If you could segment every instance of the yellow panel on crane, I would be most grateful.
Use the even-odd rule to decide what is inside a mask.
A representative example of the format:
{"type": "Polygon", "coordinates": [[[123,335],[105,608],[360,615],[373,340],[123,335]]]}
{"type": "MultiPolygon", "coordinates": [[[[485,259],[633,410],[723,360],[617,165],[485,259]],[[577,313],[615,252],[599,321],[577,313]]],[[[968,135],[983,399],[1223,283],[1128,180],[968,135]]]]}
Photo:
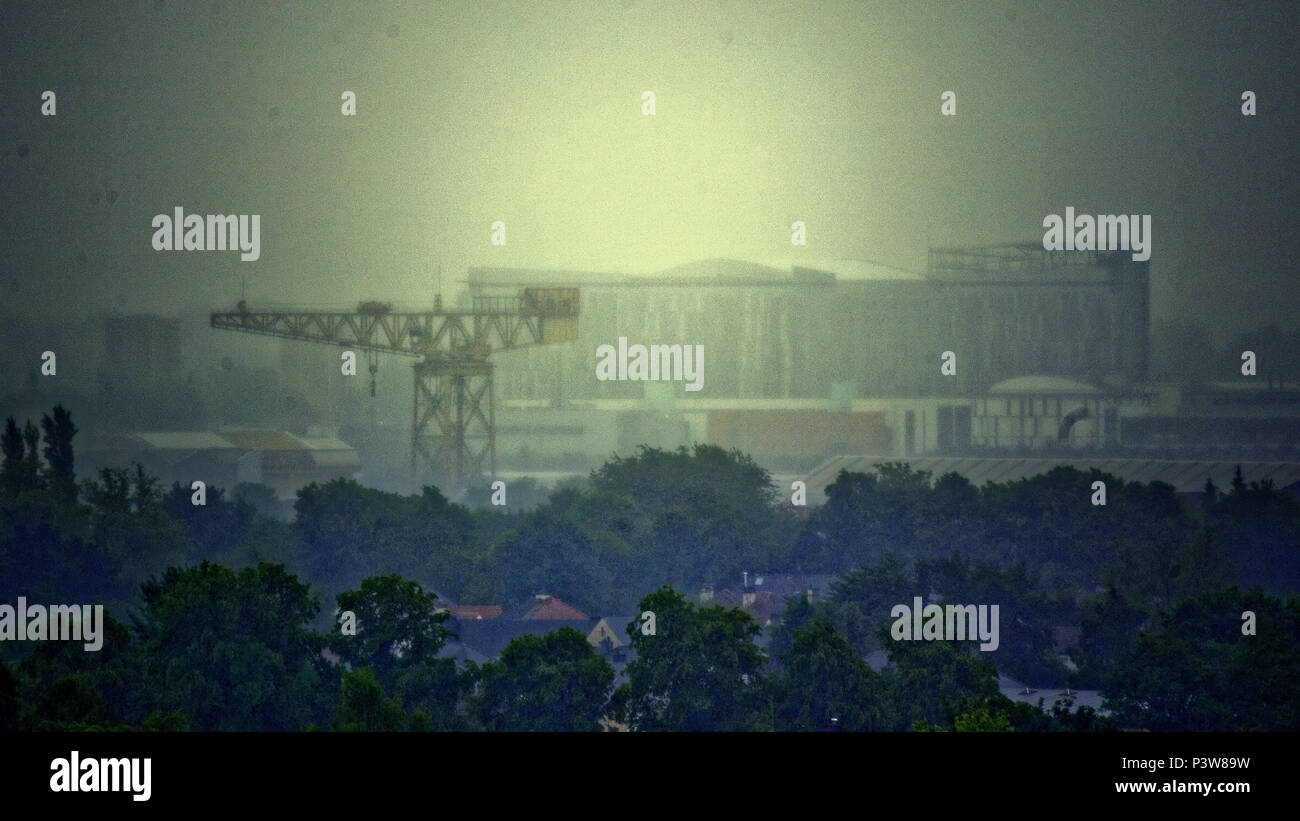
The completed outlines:
{"type": "Polygon", "coordinates": [[[524,312],[538,315],[540,322],[542,344],[570,341],[576,338],[578,333],[579,289],[574,287],[556,287],[538,288],[528,287],[521,291],[521,302],[524,312]]]}

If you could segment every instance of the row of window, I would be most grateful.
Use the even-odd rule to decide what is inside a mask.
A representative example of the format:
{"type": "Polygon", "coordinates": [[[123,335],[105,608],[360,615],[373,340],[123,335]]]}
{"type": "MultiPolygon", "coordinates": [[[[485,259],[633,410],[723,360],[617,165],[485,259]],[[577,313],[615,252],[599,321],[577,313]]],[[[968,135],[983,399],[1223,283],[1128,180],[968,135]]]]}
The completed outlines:
{"type": "Polygon", "coordinates": [[[1100,410],[1097,402],[1079,399],[1037,398],[1031,397],[1014,399],[980,399],[975,401],[979,416],[1031,417],[1038,416],[1059,418],[1083,405],[1089,407],[1090,412],[1095,414],[1100,410]]]}

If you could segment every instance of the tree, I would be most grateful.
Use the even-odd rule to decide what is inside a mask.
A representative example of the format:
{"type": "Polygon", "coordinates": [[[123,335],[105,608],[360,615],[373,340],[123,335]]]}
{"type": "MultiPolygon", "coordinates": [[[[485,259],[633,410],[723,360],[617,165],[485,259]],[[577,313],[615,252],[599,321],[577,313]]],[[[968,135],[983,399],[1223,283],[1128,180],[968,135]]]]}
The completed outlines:
{"type": "Polygon", "coordinates": [[[153,707],[156,696],[144,681],[140,643],[133,638],[129,627],[105,612],[100,638],[101,646],[97,652],[86,652],[81,642],[38,642],[18,666],[24,684],[22,702],[29,710],[24,720],[29,730],[69,730],[84,729],[93,725],[126,726],[137,725],[153,707]]]}
{"type": "MultiPolygon", "coordinates": [[[[231,500],[223,488],[212,486],[206,488],[206,505],[192,505],[192,490],[178,482],[173,484],[163,500],[162,506],[167,515],[183,524],[190,539],[195,544],[195,560],[207,560],[237,568],[265,561],[282,562],[294,560],[292,530],[289,524],[258,512],[254,504],[236,493],[231,500]]],[[[239,487],[264,487],[240,485],[239,487]]]]}
{"type": "Polygon", "coordinates": [[[1013,726],[1005,714],[990,711],[989,707],[981,706],[957,716],[954,721],[954,731],[959,732],[1010,732],[1014,730],[1013,726]]]}
{"type": "Polygon", "coordinates": [[[885,730],[884,708],[884,688],[878,677],[846,640],[824,621],[816,620],[808,627],[796,633],[791,647],[782,660],[783,668],[776,678],[774,692],[775,730],[780,731],[818,731],[833,718],[844,731],[885,730]]]}
{"type": "Polygon", "coordinates": [[[890,614],[894,605],[901,603],[910,605],[918,585],[904,562],[892,553],[887,553],[873,565],[865,566],[847,574],[832,584],[830,594],[834,615],[832,623],[860,654],[864,655],[881,647],[881,627],[892,622],[890,614]]]}
{"type": "Polygon", "coordinates": [[[428,716],[418,709],[414,714],[407,714],[399,698],[388,698],[372,670],[364,668],[343,672],[341,687],[342,699],[336,711],[332,727],[339,732],[395,732],[428,730],[428,716]]]}
{"type": "Polygon", "coordinates": [[[780,497],[768,473],[745,454],[698,443],[693,448],[668,451],[642,446],[634,457],[614,457],[591,474],[591,494],[609,499],[615,509],[630,512],[620,536],[634,546],[638,580],[652,584],[666,582],[677,587],[738,577],[743,570],[764,567],[777,568],[790,563],[789,548],[797,520],[783,512],[780,497]]]}
{"type": "Polygon", "coordinates": [[[57,478],[42,469],[38,451],[39,433],[29,420],[21,430],[11,417],[0,437],[3,464],[0,468],[0,594],[25,595],[31,600],[86,600],[87,595],[101,601],[128,593],[130,586],[120,584],[117,574],[122,562],[109,554],[93,537],[88,525],[91,510],[77,501],[76,490],[59,485],[70,475],[71,466],[60,454],[65,450],[50,438],[71,427],[70,419],[62,408],[54,409],[58,423],[45,417],[54,428],[47,435],[47,451],[61,467],[57,478]]]}
{"type": "Polygon", "coordinates": [[[40,457],[38,450],[39,438],[38,428],[29,420],[24,424],[23,437],[26,445],[27,455],[25,462],[25,474],[30,480],[39,484],[39,478],[41,470],[40,457]]]}
{"type": "Polygon", "coordinates": [[[614,671],[607,661],[595,652],[582,634],[569,626],[542,636],[524,635],[513,639],[503,650],[499,660],[489,662],[481,668],[479,689],[470,706],[482,727],[490,731],[599,731],[614,681],[614,671]]]}
{"type": "Polygon", "coordinates": [[[638,657],[625,668],[630,681],[620,687],[614,701],[620,718],[625,717],[631,729],[646,731],[746,731],[771,729],[769,683],[764,672],[766,661],[763,651],[752,642],[760,629],[744,611],[713,606],[698,608],[668,586],[640,600],[640,610],[656,613],[656,634],[647,636],[629,626],[632,646],[638,657]]]}
{"type": "Polygon", "coordinates": [[[1244,586],[1257,586],[1279,593],[1300,590],[1300,551],[1295,550],[1300,541],[1300,502],[1274,487],[1270,481],[1245,483],[1238,467],[1228,493],[1220,495],[1207,517],[1206,525],[1214,541],[1237,568],[1237,581],[1244,586]]]}
{"type": "Polygon", "coordinates": [[[8,496],[15,497],[24,490],[30,490],[32,477],[28,476],[23,436],[13,417],[8,417],[4,433],[0,437],[0,450],[3,454],[3,465],[0,469],[3,485],[3,489],[8,496]]]}
{"type": "Polygon", "coordinates": [[[155,575],[167,568],[183,564],[194,550],[183,525],[167,514],[157,480],[137,464],[134,470],[106,468],[99,470],[99,481],[89,481],[83,484],[83,495],[91,511],[91,536],[98,549],[120,565],[119,580],[134,583],[155,575]]]}
{"type": "Polygon", "coordinates": [[[421,495],[405,497],[361,486],[353,480],[338,479],[322,484],[311,483],[299,491],[293,528],[298,550],[298,563],[305,575],[327,594],[334,594],[368,577],[394,572],[409,578],[434,578],[454,597],[477,569],[474,519],[465,508],[450,504],[436,488],[425,487],[421,495]]]}
{"type": "Polygon", "coordinates": [[[43,414],[41,422],[45,441],[43,453],[48,467],[50,488],[68,502],[75,501],[77,492],[72,441],[77,431],[68,411],[60,405],[53,408],[53,416],[43,414]]]}
{"type": "Polygon", "coordinates": [[[1004,631],[998,648],[987,653],[980,651],[1002,670],[1022,680],[1030,681],[1041,687],[1064,684],[1067,673],[1054,647],[1051,628],[1064,615],[1067,605],[1052,600],[1039,591],[1023,561],[1003,569],[984,562],[969,563],[960,558],[917,561],[917,585],[915,589],[937,594],[943,603],[996,603],[999,608],[999,624],[1015,627],[1004,631]]]}
{"type": "Polygon", "coordinates": [[[449,616],[446,612],[436,612],[436,594],[424,591],[419,584],[394,575],[363,579],[360,590],[346,591],[337,597],[339,611],[350,611],[356,618],[355,635],[344,635],[336,622],[329,638],[330,647],[352,668],[369,667],[381,686],[411,707],[425,710],[438,729],[445,729],[453,723],[459,692],[454,661],[437,657],[449,634],[443,624],[449,616]]]}
{"type": "Polygon", "coordinates": [[[547,503],[515,519],[515,526],[498,541],[493,550],[494,576],[500,579],[500,594],[508,601],[518,600],[539,591],[549,591],[589,612],[619,612],[631,607],[635,594],[627,591],[628,565],[633,549],[622,537],[616,524],[611,527],[611,507],[622,503],[621,497],[609,501],[611,506],[599,511],[593,498],[574,489],[556,492],[547,503]]]}
{"type": "Polygon", "coordinates": [[[149,685],[157,695],[157,707],[164,711],[183,710],[198,731],[302,730],[309,722],[324,722],[337,680],[320,654],[321,637],[307,629],[319,606],[307,587],[280,565],[260,564],[237,573],[206,561],[197,567],[171,569],[141,586],[145,607],[140,629],[147,653],[149,685]]]}
{"type": "Polygon", "coordinates": [[[936,725],[950,726],[962,703],[990,698],[998,694],[996,667],[978,652],[968,649],[970,642],[961,643],[945,641],[891,641],[889,648],[890,667],[886,668],[884,677],[891,696],[893,730],[906,730],[918,720],[936,725]]]}
{"type": "Polygon", "coordinates": [[[1134,647],[1116,666],[1103,690],[1106,708],[1113,712],[1120,725],[1126,728],[1142,728],[1157,731],[1225,731],[1233,729],[1230,716],[1218,687],[1218,676],[1213,667],[1200,658],[1194,641],[1163,633],[1140,635],[1134,647]]]}
{"type": "Polygon", "coordinates": [[[1070,653],[1080,668],[1076,679],[1083,687],[1099,687],[1104,683],[1119,662],[1131,649],[1148,618],[1146,609],[1131,604],[1113,584],[1101,594],[1086,601],[1081,609],[1082,623],[1078,647],[1070,653]]]}
{"type": "Polygon", "coordinates": [[[1119,658],[1103,689],[1106,707],[1113,711],[1122,726],[1173,731],[1294,731],[1300,727],[1300,706],[1292,683],[1300,672],[1300,600],[1294,597],[1284,602],[1257,589],[1246,592],[1229,588],[1182,601],[1156,620],[1150,632],[1143,634],[1129,651],[1119,658]],[[1255,614],[1254,632],[1243,634],[1243,612],[1255,614]]]}

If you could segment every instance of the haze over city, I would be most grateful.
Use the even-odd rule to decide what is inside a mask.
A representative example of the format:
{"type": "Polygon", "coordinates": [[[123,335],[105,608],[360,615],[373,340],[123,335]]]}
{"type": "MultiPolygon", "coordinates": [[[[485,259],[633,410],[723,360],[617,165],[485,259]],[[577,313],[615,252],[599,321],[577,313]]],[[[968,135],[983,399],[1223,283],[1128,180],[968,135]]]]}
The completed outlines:
{"type": "Polygon", "coordinates": [[[7,296],[29,316],[68,311],[199,312],[232,305],[243,290],[251,302],[350,304],[364,298],[427,305],[439,280],[449,295],[474,265],[647,273],[700,259],[860,258],[924,273],[927,247],[1035,241],[1044,216],[1072,205],[1084,212],[1153,214],[1152,319],[1202,321],[1223,336],[1300,314],[1285,234],[1295,221],[1296,33],[1285,3],[1197,4],[1174,12],[1153,3],[658,3],[612,2],[403,4],[128,3],[108,21],[91,4],[7,3],[0,166],[9,194],[0,205],[0,230],[20,265],[6,275],[7,296]],[[160,253],[150,247],[151,217],[177,206],[199,213],[256,213],[264,218],[262,259],[242,265],[234,255],[160,253]],[[58,118],[33,117],[45,89],[58,92],[58,118]],[[339,96],[356,91],[358,117],[339,117],[339,96]],[[939,117],[940,93],[956,92],[958,116],[939,117]],[[792,221],[808,224],[808,247],[790,247],[792,221]],[[1240,95],[1254,90],[1261,115],[1241,117],[1240,95]],[[489,225],[506,222],[508,244],[489,245],[489,225]],[[656,116],[640,113],[645,90],[657,95],[656,116]]]}

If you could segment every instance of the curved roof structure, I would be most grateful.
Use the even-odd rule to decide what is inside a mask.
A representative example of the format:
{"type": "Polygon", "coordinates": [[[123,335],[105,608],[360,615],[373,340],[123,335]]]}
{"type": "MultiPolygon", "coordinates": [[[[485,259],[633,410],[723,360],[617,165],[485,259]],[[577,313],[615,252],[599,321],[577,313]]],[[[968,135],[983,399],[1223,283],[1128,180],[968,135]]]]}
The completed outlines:
{"type": "Polygon", "coordinates": [[[1066,378],[1046,375],[1032,375],[1009,379],[998,383],[990,388],[990,393],[1003,395],[1008,394],[1053,394],[1096,395],[1103,392],[1093,386],[1066,378]]]}
{"type": "Polygon", "coordinates": [[[832,274],[837,281],[875,281],[884,280],[907,281],[924,281],[927,277],[913,271],[873,261],[853,258],[819,259],[794,258],[780,261],[763,260],[764,264],[771,268],[779,268],[789,272],[798,269],[832,274]]]}

